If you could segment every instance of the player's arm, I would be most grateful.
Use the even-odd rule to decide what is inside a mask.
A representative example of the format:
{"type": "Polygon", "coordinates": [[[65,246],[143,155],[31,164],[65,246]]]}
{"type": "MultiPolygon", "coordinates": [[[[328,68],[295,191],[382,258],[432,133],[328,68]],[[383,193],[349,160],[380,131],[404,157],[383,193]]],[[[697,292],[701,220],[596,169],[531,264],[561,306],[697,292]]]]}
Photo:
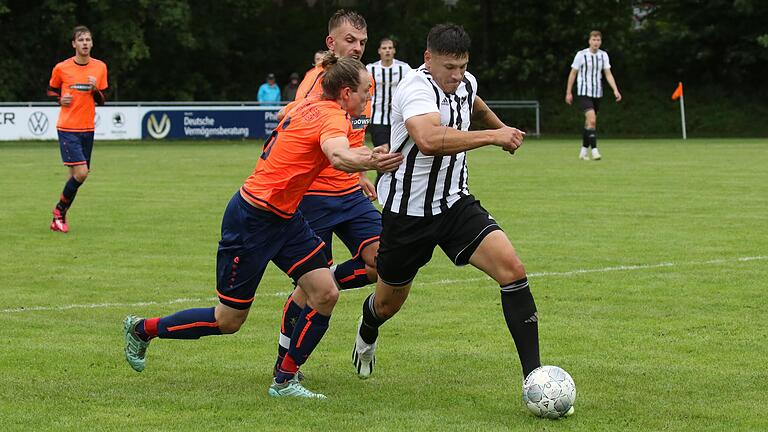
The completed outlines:
{"type": "Polygon", "coordinates": [[[489,145],[497,145],[508,151],[517,149],[523,144],[524,132],[503,125],[497,129],[472,131],[461,131],[441,124],[439,112],[432,112],[411,117],[406,120],[405,125],[410,137],[414,140],[421,153],[432,156],[443,155],[451,155],[489,145]]]}
{"type": "Polygon", "coordinates": [[[62,82],[58,66],[56,66],[52,71],[51,77],[49,81],[49,85],[46,93],[48,97],[54,98],[57,103],[62,104],[61,98],[62,94],[62,82]]]}
{"type": "Polygon", "coordinates": [[[573,100],[572,89],[576,79],[578,73],[578,69],[572,68],[570,72],[568,77],[565,98],[565,102],[570,105],[573,100]]]}
{"type": "Polygon", "coordinates": [[[349,140],[345,137],[335,137],[324,140],[321,146],[323,151],[333,167],[339,170],[351,173],[369,170],[375,170],[386,172],[395,170],[400,164],[403,158],[401,154],[397,153],[387,153],[383,150],[377,149],[372,150],[365,146],[353,148],[349,148],[349,140]]]}
{"type": "Polygon", "coordinates": [[[622,97],[619,91],[614,77],[613,76],[610,68],[606,69],[604,69],[604,73],[607,81],[613,90],[615,98],[616,98],[616,102],[619,102],[622,98],[622,97]]]}
{"type": "Polygon", "coordinates": [[[506,126],[498,117],[479,96],[476,96],[473,105],[471,121],[471,125],[473,129],[498,129],[506,126]]]}

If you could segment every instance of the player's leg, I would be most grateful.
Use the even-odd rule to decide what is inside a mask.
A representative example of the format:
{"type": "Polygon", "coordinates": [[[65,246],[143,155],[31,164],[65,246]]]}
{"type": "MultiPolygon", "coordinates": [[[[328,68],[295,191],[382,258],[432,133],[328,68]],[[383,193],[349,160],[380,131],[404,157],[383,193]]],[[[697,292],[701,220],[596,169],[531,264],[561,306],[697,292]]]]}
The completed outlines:
{"type": "MultiPolygon", "coordinates": [[[[304,219],[324,244],[323,252],[329,266],[333,264],[332,246],[334,218],[338,212],[335,201],[336,197],[330,197],[310,195],[304,197],[299,206],[299,210],[304,219]]],[[[290,346],[291,338],[296,323],[307,302],[307,295],[300,285],[294,283],[295,287],[284,304],[279,333],[278,346],[278,353],[273,371],[273,376],[277,376],[277,370],[281,364],[290,346]]],[[[299,372],[298,377],[303,380],[303,374],[299,372]]]]}
{"type": "Polygon", "coordinates": [[[269,394],[275,396],[322,397],[303,388],[295,378],[301,365],[305,363],[320,341],[328,328],[332,312],[338,298],[338,290],[328,267],[328,263],[323,252],[323,244],[301,217],[294,217],[290,226],[285,231],[287,240],[273,262],[300,285],[307,296],[307,303],[299,315],[290,338],[289,348],[279,367],[269,394]]]}
{"type": "Polygon", "coordinates": [[[89,141],[87,135],[58,131],[60,148],[62,159],[69,172],[69,177],[60,196],[60,198],[53,211],[53,218],[51,224],[51,230],[68,233],[67,213],[73,202],[80,187],[85,181],[88,175],[88,168],[93,139],[92,133],[89,141]]]}
{"type": "Polygon", "coordinates": [[[348,260],[337,265],[332,269],[340,290],[359,288],[377,281],[376,258],[379,247],[379,239],[382,228],[381,221],[381,214],[366,197],[358,192],[343,197],[343,213],[346,217],[344,221],[334,226],[334,231],[347,247],[352,257],[348,260]]]}
{"type": "Polygon", "coordinates": [[[455,203],[448,212],[449,227],[443,230],[448,233],[440,243],[441,247],[456,265],[471,264],[493,278],[500,286],[502,308],[508,328],[514,340],[525,376],[539,365],[539,352],[536,307],[529,288],[524,267],[515,250],[507,237],[496,222],[474,197],[470,195],[455,203]]]}
{"type": "Polygon", "coordinates": [[[367,378],[372,373],[375,362],[375,354],[380,327],[398,312],[408,297],[412,282],[420,268],[430,260],[436,243],[434,232],[439,223],[433,223],[435,218],[423,218],[397,215],[386,211],[382,216],[382,231],[377,260],[378,281],[375,292],[365,299],[362,306],[362,317],[359,324],[352,356],[353,364],[360,378],[367,378]]]}
{"type": "Polygon", "coordinates": [[[599,108],[599,98],[592,98],[592,106],[593,108],[591,112],[587,113],[586,123],[587,125],[587,129],[591,130],[589,144],[591,148],[591,155],[593,160],[601,160],[601,155],[597,148],[596,125],[597,127],[597,115],[599,108]]]}
{"type": "Polygon", "coordinates": [[[216,307],[186,309],[167,316],[143,319],[130,315],[124,320],[125,351],[126,359],[134,370],[141,372],[145,366],[146,350],[150,341],[155,338],[182,339],[198,339],[204,336],[236,333],[245,321],[254,298],[255,292],[269,261],[277,252],[282,245],[281,226],[285,221],[269,212],[257,209],[246,202],[237,192],[230,201],[223,216],[221,234],[217,256],[217,294],[220,302],[216,307]]]}
{"type": "Polygon", "coordinates": [[[584,114],[585,121],[584,122],[584,128],[582,132],[582,145],[580,150],[579,159],[584,160],[590,160],[589,153],[591,145],[591,141],[594,136],[595,130],[590,121],[594,114],[593,99],[585,96],[577,96],[578,104],[581,110],[584,114]]]}

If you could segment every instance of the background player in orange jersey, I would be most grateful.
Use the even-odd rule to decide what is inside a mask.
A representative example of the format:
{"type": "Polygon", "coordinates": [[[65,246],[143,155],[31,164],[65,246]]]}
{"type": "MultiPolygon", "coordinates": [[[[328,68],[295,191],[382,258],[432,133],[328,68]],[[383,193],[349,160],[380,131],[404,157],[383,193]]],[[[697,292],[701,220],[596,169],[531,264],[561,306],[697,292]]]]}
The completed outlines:
{"type": "MultiPolygon", "coordinates": [[[[325,243],[325,254],[332,265],[332,241],[334,233],[341,239],[351,254],[351,259],[332,267],[335,279],[340,289],[358,288],[376,281],[375,259],[378,248],[378,241],[381,230],[381,214],[370,201],[376,198],[375,188],[364,173],[351,174],[329,167],[323,170],[307,192],[299,207],[311,228],[325,243]]],[[[361,59],[368,39],[366,20],[356,12],[342,9],[335,12],[329,20],[326,41],[327,48],[337,56],[361,59]]],[[[278,354],[274,370],[276,374],[290,345],[295,324],[306,303],[306,295],[299,286],[289,297],[285,305],[279,335],[278,354]]],[[[296,101],[319,96],[326,71],[320,64],[308,71],[297,91],[296,101]]],[[[370,121],[371,107],[369,102],[364,112],[351,118],[352,131],[349,137],[351,147],[364,146],[365,130],[370,121]]],[[[289,111],[293,104],[284,109],[289,111]]]]}
{"type": "Polygon", "coordinates": [[[53,218],[50,228],[55,231],[69,232],[66,216],[79,188],[88,176],[94,137],[95,104],[103,105],[105,100],[104,92],[108,86],[106,63],[91,57],[91,51],[93,44],[91,32],[87,27],[78,26],[73,29],[72,46],[75,50],[74,56],[57,64],[53,69],[49,84],[48,95],[57,98],[61,106],[57,126],[61,155],[64,165],[68,167],[70,176],[53,211],[53,218]]]}
{"type": "Polygon", "coordinates": [[[236,333],[246,320],[257,287],[270,260],[301,286],[308,296],[307,303],[299,315],[289,349],[269,390],[270,396],[322,398],[326,396],[306,390],[298,380],[298,369],[305,362],[327,330],[331,313],[338,298],[338,290],[323,251],[323,243],[306,223],[298,206],[305,193],[322,169],[330,164],[346,173],[375,169],[390,171],[398,167],[403,156],[363,147],[350,148],[348,136],[353,128],[347,117],[360,115],[370,100],[370,75],[359,60],[348,58],[339,59],[331,53],[324,59],[325,77],[322,84],[323,96],[299,102],[278,125],[267,142],[253,173],[231,200],[223,216],[222,233],[217,256],[217,294],[220,302],[215,307],[183,310],[169,316],[143,319],[130,315],[124,320],[125,356],[132,368],[139,372],[144,369],[146,350],[152,338],[196,339],[202,336],[236,333]]]}

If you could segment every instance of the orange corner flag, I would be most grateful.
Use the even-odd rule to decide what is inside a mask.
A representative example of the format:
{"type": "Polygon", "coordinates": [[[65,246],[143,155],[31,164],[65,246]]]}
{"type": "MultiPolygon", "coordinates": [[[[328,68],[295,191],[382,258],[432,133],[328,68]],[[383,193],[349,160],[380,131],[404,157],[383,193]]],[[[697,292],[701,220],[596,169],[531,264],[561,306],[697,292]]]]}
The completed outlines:
{"type": "Polygon", "coordinates": [[[683,96],[683,85],[680,81],[676,89],[673,93],[671,97],[672,100],[676,100],[683,96]]]}

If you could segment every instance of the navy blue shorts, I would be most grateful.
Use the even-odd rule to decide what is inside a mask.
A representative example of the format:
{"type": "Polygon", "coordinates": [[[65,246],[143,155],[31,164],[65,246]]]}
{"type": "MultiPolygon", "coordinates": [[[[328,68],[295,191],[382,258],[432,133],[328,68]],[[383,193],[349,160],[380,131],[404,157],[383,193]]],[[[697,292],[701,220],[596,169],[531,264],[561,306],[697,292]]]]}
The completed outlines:
{"type": "Polygon", "coordinates": [[[347,195],[339,196],[306,195],[300,203],[299,208],[312,230],[325,242],[325,254],[331,264],[333,260],[332,251],[332,234],[336,234],[346,246],[353,258],[357,258],[365,247],[379,240],[382,228],[381,214],[361,191],[358,190],[347,195]]]}
{"type": "Polygon", "coordinates": [[[268,211],[259,209],[248,203],[237,191],[231,199],[224,213],[217,256],[217,294],[222,304],[238,309],[248,309],[253,301],[256,290],[269,262],[273,262],[284,272],[295,281],[308,272],[320,268],[328,268],[327,261],[322,250],[324,244],[304,220],[300,212],[295,213],[292,218],[286,219],[268,211]]]}
{"type": "Polygon", "coordinates": [[[58,134],[61,155],[63,163],[67,166],[86,165],[90,168],[90,162],[94,139],[94,132],[68,132],[57,130],[58,134]]]}

